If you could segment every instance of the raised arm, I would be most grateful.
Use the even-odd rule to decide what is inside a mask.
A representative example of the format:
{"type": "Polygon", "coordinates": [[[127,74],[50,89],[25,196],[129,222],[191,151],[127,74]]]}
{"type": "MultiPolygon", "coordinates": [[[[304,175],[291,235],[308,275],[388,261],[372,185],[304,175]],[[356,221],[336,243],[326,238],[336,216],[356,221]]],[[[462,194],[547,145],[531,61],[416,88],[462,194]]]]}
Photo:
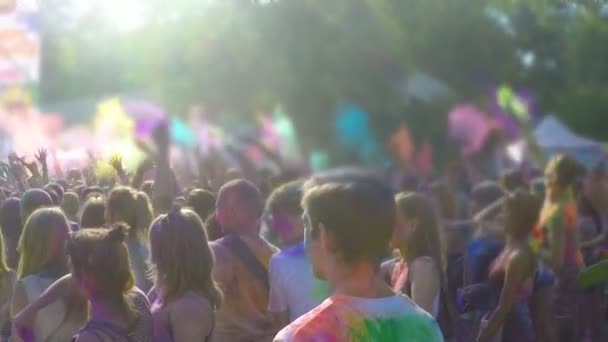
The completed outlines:
{"type": "Polygon", "coordinates": [[[47,150],[43,149],[39,149],[39,150],[35,157],[41,165],[42,167],[42,180],[43,184],[48,184],[49,182],[49,176],[47,158],[47,150]]]}
{"type": "Polygon", "coordinates": [[[110,159],[109,163],[113,168],[115,170],[119,180],[120,185],[126,185],[130,182],[128,182],[128,178],[125,171],[123,167],[122,159],[120,155],[115,155],[110,159]]]}
{"type": "MultiPolygon", "coordinates": [[[[25,306],[18,301],[13,307],[11,311],[16,329],[31,329],[33,325],[37,312],[55,302],[77,292],[77,287],[70,273],[55,282],[42,293],[41,296],[31,303],[25,302],[25,306]]],[[[16,287],[17,291],[20,287],[16,287]]]]}
{"type": "Polygon", "coordinates": [[[156,214],[160,214],[168,212],[172,206],[175,195],[175,187],[172,180],[169,157],[170,151],[169,130],[168,123],[164,123],[157,128],[154,133],[154,140],[156,144],[157,150],[155,161],[156,163],[156,169],[154,182],[153,201],[154,207],[156,214]]]}

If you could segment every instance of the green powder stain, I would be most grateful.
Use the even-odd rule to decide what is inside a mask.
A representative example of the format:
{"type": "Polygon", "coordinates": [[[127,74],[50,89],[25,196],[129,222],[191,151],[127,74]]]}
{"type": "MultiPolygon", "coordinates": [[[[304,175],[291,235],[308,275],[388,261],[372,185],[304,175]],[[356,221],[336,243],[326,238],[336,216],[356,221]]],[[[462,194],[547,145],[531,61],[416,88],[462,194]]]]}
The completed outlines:
{"type": "Polygon", "coordinates": [[[361,327],[350,327],[350,342],[372,342],[397,341],[420,342],[432,342],[443,341],[438,334],[439,328],[433,320],[409,315],[408,316],[379,318],[363,320],[361,327]]]}

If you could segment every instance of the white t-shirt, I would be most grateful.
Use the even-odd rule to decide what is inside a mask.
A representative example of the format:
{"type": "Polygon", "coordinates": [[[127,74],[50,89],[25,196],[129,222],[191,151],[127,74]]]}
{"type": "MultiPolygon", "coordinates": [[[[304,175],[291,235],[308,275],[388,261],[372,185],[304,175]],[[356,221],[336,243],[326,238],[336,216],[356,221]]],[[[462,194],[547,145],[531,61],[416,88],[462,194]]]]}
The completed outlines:
{"type": "Polygon", "coordinates": [[[323,342],[327,341],[338,342],[402,342],[443,342],[443,336],[438,326],[431,316],[419,307],[405,295],[400,294],[383,298],[359,298],[339,294],[331,297],[325,301],[319,306],[295,321],[279,332],[274,341],[279,342],[323,342]]]}
{"type": "Polygon", "coordinates": [[[273,255],[270,261],[269,268],[270,289],[269,304],[268,308],[270,312],[278,313],[288,311],[290,323],[291,322],[311,310],[325,300],[328,296],[328,289],[326,283],[315,278],[310,262],[307,257],[303,243],[285,249],[273,255]]]}

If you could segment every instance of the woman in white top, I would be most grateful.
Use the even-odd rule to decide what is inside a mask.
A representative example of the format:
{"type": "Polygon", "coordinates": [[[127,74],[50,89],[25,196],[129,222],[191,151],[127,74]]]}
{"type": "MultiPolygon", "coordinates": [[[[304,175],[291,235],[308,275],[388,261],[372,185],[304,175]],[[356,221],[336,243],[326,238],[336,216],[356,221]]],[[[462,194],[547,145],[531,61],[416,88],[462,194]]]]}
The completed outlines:
{"type": "Polygon", "coordinates": [[[391,243],[392,247],[399,250],[400,257],[386,263],[382,266],[386,279],[395,291],[402,292],[411,297],[416,304],[428,312],[435,318],[439,318],[440,306],[440,297],[442,286],[445,255],[438,216],[432,201],[424,195],[415,193],[403,193],[396,196],[397,210],[397,222],[391,243]]]}
{"type": "MultiPolygon", "coordinates": [[[[20,260],[18,270],[18,278],[15,287],[11,305],[11,316],[15,315],[37,298],[54,282],[68,272],[67,259],[64,250],[64,245],[70,231],[69,223],[59,208],[43,208],[36,211],[29,217],[25,225],[19,246],[20,260]]],[[[73,335],[85,322],[86,307],[80,300],[60,300],[39,311],[30,329],[13,330],[13,341],[29,340],[50,342],[55,341],[60,342],[69,341],[73,335]]]]}

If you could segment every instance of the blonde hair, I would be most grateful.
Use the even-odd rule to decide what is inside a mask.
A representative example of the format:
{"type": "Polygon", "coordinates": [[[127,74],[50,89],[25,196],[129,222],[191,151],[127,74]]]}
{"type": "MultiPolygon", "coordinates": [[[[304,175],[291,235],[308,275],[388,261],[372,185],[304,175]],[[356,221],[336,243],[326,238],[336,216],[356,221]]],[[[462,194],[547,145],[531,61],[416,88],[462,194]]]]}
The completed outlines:
{"type": "Polygon", "coordinates": [[[58,258],[64,249],[55,250],[51,247],[54,241],[57,246],[63,245],[63,241],[56,241],[61,237],[67,237],[70,231],[69,224],[66,217],[59,208],[43,208],[37,210],[28,217],[18,245],[18,251],[20,255],[20,259],[18,269],[18,278],[20,279],[40,272],[53,261],[52,258],[58,258]]]}
{"type": "Polygon", "coordinates": [[[85,275],[94,278],[92,292],[96,295],[117,307],[125,316],[129,325],[134,324],[138,318],[137,312],[132,303],[127,297],[128,293],[135,285],[134,277],[131,271],[127,249],[124,243],[129,229],[126,224],[118,224],[109,229],[98,228],[82,230],[70,235],[66,245],[66,249],[71,261],[73,277],[78,281],[85,275]]]}
{"type": "Polygon", "coordinates": [[[212,279],[213,258],[203,223],[197,214],[189,209],[176,209],[158,218],[152,225],[150,232],[150,237],[152,256],[152,262],[155,266],[157,286],[163,290],[163,306],[188,290],[203,294],[210,302],[214,308],[218,308],[221,303],[221,294],[212,279]]]}
{"type": "Polygon", "coordinates": [[[147,245],[148,239],[148,234],[149,228],[153,220],[153,210],[151,202],[149,197],[146,193],[141,191],[135,192],[136,202],[136,225],[131,230],[131,234],[135,239],[143,244],[147,245]]]}
{"type": "Polygon", "coordinates": [[[5,249],[4,244],[4,240],[2,234],[0,234],[0,293],[4,293],[6,289],[5,290],[4,286],[7,282],[5,280],[10,271],[9,267],[7,266],[5,253],[4,252],[5,249]]]}

